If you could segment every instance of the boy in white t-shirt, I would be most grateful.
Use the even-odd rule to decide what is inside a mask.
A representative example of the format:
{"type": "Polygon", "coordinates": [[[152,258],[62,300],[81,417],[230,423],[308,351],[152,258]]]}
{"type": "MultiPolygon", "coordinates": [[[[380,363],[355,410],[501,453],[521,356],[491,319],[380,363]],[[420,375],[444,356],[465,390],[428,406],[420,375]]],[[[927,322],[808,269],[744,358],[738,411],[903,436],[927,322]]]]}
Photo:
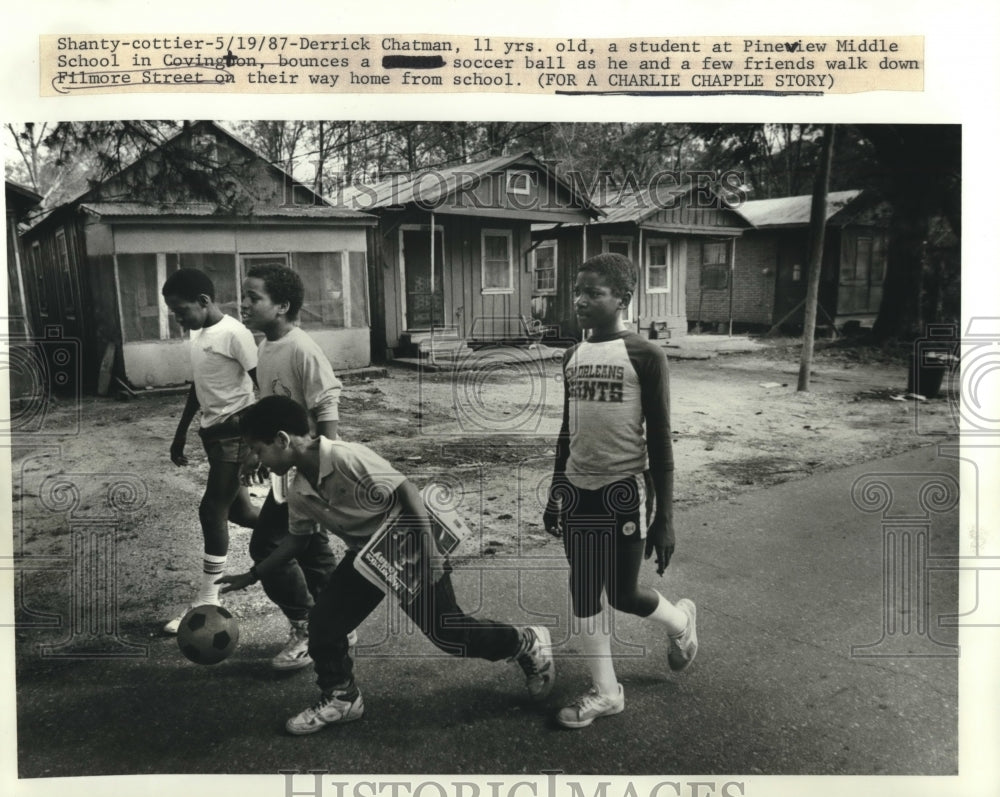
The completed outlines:
{"type": "MultiPolygon", "coordinates": [[[[170,450],[170,458],[176,466],[186,466],[188,461],[184,453],[187,432],[196,413],[201,410],[199,433],[209,462],[209,473],[205,491],[199,506],[199,515],[204,541],[203,567],[198,590],[190,605],[219,604],[218,587],[215,583],[226,562],[229,540],[228,522],[252,528],[259,512],[251,502],[247,487],[241,484],[240,470],[247,451],[239,433],[238,413],[254,403],[254,374],[257,363],[257,347],[252,333],[240,322],[222,312],[215,302],[215,290],[211,279],[199,269],[183,268],[172,273],[161,287],[165,302],[182,329],[191,331],[191,357],[193,380],[170,450]]],[[[184,611],[164,625],[165,633],[176,633],[184,611]]]]}

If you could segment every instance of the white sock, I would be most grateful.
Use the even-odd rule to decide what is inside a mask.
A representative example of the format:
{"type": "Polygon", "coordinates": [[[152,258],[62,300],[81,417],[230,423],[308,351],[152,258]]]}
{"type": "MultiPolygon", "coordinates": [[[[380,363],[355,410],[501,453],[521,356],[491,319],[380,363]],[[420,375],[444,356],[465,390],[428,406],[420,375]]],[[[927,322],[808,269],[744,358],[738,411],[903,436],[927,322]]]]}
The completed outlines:
{"type": "Polygon", "coordinates": [[[674,636],[682,633],[686,627],[688,622],[687,615],[657,592],[659,598],[658,605],[650,615],[645,618],[661,623],[666,626],[667,631],[669,635],[674,636]]]}
{"type": "Polygon", "coordinates": [[[205,553],[203,559],[203,571],[200,578],[199,589],[196,599],[196,605],[211,604],[219,604],[219,586],[214,582],[222,575],[227,558],[225,555],[219,556],[205,553]]]}
{"type": "Polygon", "coordinates": [[[577,618],[580,624],[579,637],[587,665],[590,671],[593,683],[603,695],[617,695],[619,687],[613,664],[611,653],[611,630],[604,624],[605,615],[603,611],[589,618],[577,618]]]}

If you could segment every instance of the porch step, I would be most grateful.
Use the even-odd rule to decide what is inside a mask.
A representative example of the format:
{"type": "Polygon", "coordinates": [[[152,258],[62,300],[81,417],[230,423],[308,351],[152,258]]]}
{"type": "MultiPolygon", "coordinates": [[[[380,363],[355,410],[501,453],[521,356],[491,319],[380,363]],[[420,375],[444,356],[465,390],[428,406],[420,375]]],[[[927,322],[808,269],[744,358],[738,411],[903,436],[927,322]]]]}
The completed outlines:
{"type": "Polygon", "coordinates": [[[429,337],[421,341],[417,345],[418,357],[454,357],[461,353],[469,350],[467,343],[463,338],[444,338],[435,336],[433,339],[429,337]]]}

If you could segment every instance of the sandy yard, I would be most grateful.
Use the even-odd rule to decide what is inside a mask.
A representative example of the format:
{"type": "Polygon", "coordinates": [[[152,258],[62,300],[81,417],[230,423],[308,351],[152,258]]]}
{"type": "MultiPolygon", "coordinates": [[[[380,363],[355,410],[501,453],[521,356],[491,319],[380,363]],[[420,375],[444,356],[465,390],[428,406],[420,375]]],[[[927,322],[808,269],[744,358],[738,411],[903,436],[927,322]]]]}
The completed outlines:
{"type": "MultiPolygon", "coordinates": [[[[869,349],[829,346],[818,350],[810,393],[797,393],[798,348],[779,342],[750,354],[723,355],[706,360],[671,360],[671,390],[678,507],[714,501],[820,471],[873,459],[941,440],[928,432],[954,432],[949,391],[928,402],[892,399],[906,392],[906,358],[885,356],[869,349]]],[[[17,438],[11,450],[15,554],[64,557],[70,553],[75,529],[115,527],[119,617],[134,633],[155,636],[168,612],[191,598],[202,547],[196,513],[208,468],[196,433],[188,438],[189,467],[176,468],[167,453],[184,400],[183,394],[121,401],[85,397],[81,403],[53,402],[38,433],[17,438]]],[[[558,361],[522,355],[511,362],[483,361],[488,367],[475,371],[421,373],[391,367],[386,377],[347,379],[341,402],[341,430],[344,438],[366,443],[419,483],[434,479],[447,489],[443,497],[458,507],[476,534],[461,546],[458,559],[511,556],[554,543],[542,530],[540,518],[563,403],[558,361]]],[[[23,586],[31,601],[19,604],[20,612],[42,612],[66,592],[67,578],[26,571],[23,586]]],[[[249,590],[228,601],[239,617],[273,610],[260,590],[249,590]]],[[[228,571],[242,573],[249,565],[246,549],[250,531],[233,526],[228,571]]],[[[678,528],[678,544],[681,549],[699,530],[678,528]]]]}

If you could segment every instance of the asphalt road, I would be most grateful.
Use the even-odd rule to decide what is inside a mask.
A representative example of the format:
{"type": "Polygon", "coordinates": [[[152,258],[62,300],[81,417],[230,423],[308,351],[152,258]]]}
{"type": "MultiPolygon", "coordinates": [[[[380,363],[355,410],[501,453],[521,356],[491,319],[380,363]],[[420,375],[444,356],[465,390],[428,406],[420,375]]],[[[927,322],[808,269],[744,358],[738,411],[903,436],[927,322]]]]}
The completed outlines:
{"type": "Polygon", "coordinates": [[[516,623],[531,622],[550,625],[556,647],[558,683],[543,706],[530,705],[516,664],[449,659],[383,607],[361,626],[356,672],[367,705],[363,720],[303,738],[286,735],[283,721],[316,698],[311,670],[278,676],[266,664],[286,633],[279,614],[243,624],[239,648],[230,660],[205,668],[183,660],[172,638],[147,638],[152,627],[122,630],[148,646],[146,655],[125,660],[55,661],[22,651],[18,658],[17,756],[20,778],[163,773],[269,773],[316,770],[340,773],[534,774],[546,771],[605,775],[954,774],[958,768],[958,662],[953,616],[959,612],[958,574],[946,568],[925,569],[923,556],[952,557],[958,549],[958,510],[947,499],[958,465],[929,446],[897,457],[818,475],[678,513],[679,552],[663,580],[650,562],[643,577],[672,599],[689,596],[699,605],[700,654],[687,674],[671,674],[666,664],[666,638],[633,617],[615,618],[617,668],[626,693],[626,712],[579,731],[561,730],[550,717],[588,684],[569,632],[564,563],[557,543],[523,557],[494,558],[456,573],[456,589],[466,609],[516,623]],[[924,490],[937,480],[945,491],[924,490]]]}

